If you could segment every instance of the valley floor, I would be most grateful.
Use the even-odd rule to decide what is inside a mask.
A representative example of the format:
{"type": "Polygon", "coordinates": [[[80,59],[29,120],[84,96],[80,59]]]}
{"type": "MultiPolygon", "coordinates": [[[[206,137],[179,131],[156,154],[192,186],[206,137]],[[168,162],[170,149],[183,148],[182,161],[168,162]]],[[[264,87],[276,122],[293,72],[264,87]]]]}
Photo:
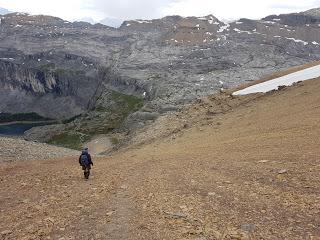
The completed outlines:
{"type": "Polygon", "coordinates": [[[91,179],[84,182],[76,157],[62,158],[53,160],[4,163],[0,164],[0,239],[178,239],[320,239],[320,94],[320,81],[317,79],[304,82],[296,86],[257,97],[225,112],[209,114],[197,121],[173,135],[121,151],[109,157],[95,158],[91,179]]]}

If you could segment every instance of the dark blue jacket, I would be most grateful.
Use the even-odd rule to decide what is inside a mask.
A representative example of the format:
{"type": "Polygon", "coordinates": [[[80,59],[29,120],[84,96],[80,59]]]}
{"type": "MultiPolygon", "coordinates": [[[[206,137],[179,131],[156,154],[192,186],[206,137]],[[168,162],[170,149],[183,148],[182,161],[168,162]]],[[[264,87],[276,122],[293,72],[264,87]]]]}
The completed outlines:
{"type": "Polygon", "coordinates": [[[91,155],[87,152],[86,151],[82,151],[82,153],[79,158],[79,164],[82,165],[81,162],[81,157],[82,155],[86,155],[87,156],[89,161],[89,165],[93,165],[92,158],[91,160],[91,155]]]}

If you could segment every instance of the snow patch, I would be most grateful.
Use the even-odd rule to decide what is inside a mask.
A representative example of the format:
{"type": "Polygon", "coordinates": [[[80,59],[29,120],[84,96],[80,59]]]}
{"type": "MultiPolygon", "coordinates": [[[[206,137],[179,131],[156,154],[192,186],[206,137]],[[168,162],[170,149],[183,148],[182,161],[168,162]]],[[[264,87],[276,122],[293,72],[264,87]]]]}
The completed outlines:
{"type": "Polygon", "coordinates": [[[233,30],[239,33],[243,33],[252,34],[252,32],[248,31],[243,31],[239,29],[235,28],[233,30]]]}
{"type": "Polygon", "coordinates": [[[0,58],[2,60],[14,60],[14,58],[0,58]]]}
{"type": "Polygon", "coordinates": [[[151,23],[151,21],[143,20],[132,20],[139,23],[141,24],[144,23],[151,23]]]}
{"type": "Polygon", "coordinates": [[[229,31],[230,24],[226,23],[224,24],[226,25],[221,26],[217,32],[220,33],[226,30],[229,31]]]}
{"type": "Polygon", "coordinates": [[[263,21],[263,23],[270,24],[275,24],[275,22],[271,21],[263,21]]]}
{"type": "Polygon", "coordinates": [[[277,78],[261,83],[257,84],[241,90],[235,92],[231,95],[245,95],[253,93],[265,93],[273,90],[277,90],[279,86],[290,86],[295,83],[302,81],[309,80],[315,78],[320,77],[320,65],[319,65],[312,67],[292,73],[281,77],[277,78]]]}
{"type": "Polygon", "coordinates": [[[285,37],[287,38],[285,39],[292,40],[295,42],[300,43],[304,43],[302,44],[306,45],[309,43],[302,40],[293,38],[289,38],[285,37]]]}
{"type": "Polygon", "coordinates": [[[311,43],[315,45],[320,45],[318,42],[314,41],[311,43]]]}
{"type": "Polygon", "coordinates": [[[29,14],[27,13],[21,12],[19,12],[14,15],[19,16],[21,15],[22,16],[29,16],[29,14]]]}
{"type": "Polygon", "coordinates": [[[236,24],[243,24],[243,22],[238,22],[240,21],[236,22],[236,24]]]}
{"type": "Polygon", "coordinates": [[[213,20],[215,19],[212,17],[210,17],[209,21],[208,19],[209,24],[212,24],[219,25],[219,22],[213,20]]]}

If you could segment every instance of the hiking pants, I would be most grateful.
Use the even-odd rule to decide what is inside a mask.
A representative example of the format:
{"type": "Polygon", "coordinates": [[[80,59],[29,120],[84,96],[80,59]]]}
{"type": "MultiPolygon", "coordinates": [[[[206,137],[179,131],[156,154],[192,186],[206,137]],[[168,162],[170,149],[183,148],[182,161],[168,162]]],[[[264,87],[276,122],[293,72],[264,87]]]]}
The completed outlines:
{"type": "Polygon", "coordinates": [[[82,166],[82,168],[84,172],[84,176],[87,180],[89,178],[91,166],[89,165],[87,166],[82,166]]]}

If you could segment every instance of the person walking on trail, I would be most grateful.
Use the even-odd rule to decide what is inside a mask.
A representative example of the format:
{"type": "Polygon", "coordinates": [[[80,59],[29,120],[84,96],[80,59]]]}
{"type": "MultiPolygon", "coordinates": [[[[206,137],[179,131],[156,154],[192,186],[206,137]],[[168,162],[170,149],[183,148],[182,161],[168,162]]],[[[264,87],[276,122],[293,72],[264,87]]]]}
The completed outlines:
{"type": "Polygon", "coordinates": [[[93,163],[91,157],[91,156],[88,151],[88,148],[84,148],[79,158],[79,163],[82,168],[83,172],[84,170],[84,175],[85,179],[89,179],[90,172],[91,166],[92,165],[93,167],[93,163]]]}

